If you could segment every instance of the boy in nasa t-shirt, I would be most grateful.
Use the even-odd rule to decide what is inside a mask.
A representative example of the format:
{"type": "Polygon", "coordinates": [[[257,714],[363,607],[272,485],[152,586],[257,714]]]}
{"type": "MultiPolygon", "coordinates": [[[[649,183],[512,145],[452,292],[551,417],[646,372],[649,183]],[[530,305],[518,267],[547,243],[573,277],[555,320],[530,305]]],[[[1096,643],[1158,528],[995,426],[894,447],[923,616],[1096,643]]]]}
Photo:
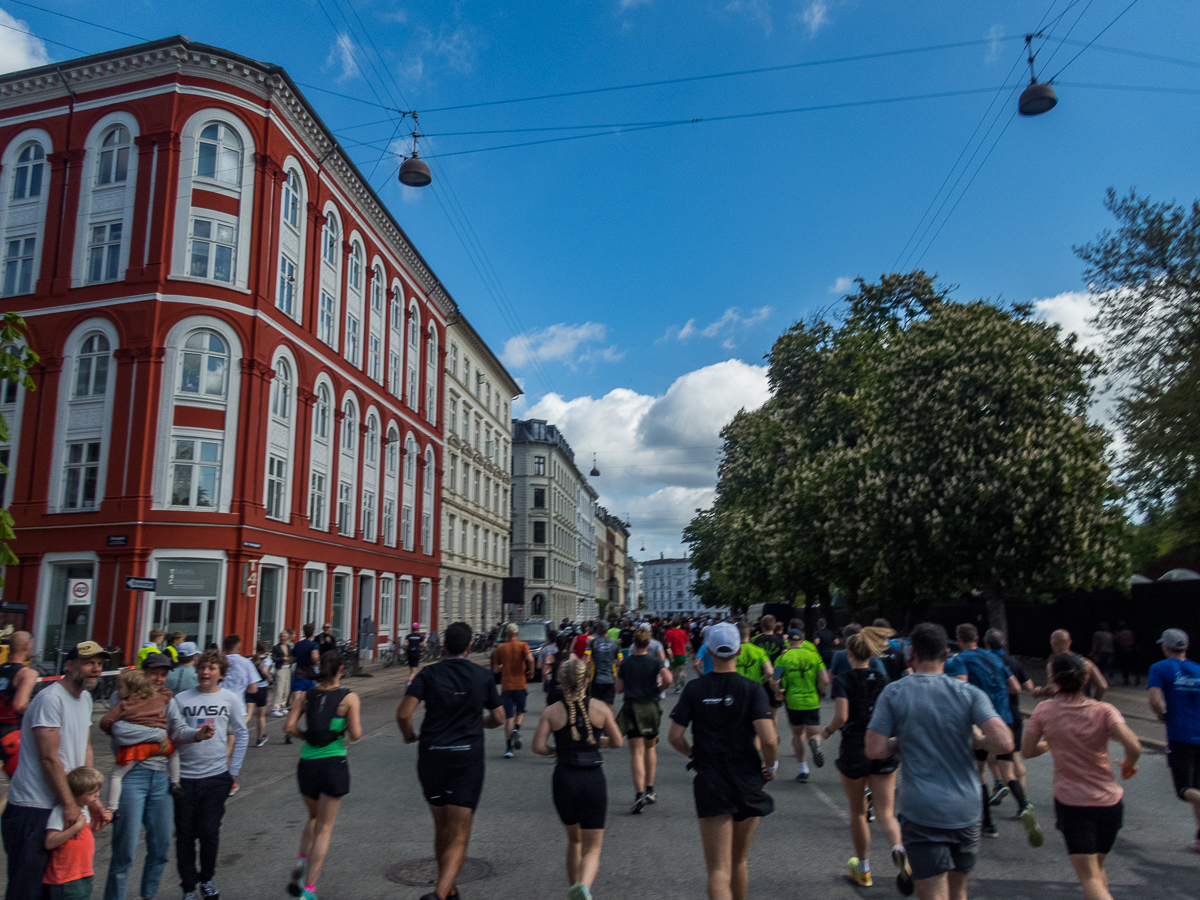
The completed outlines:
{"type": "Polygon", "coordinates": [[[213,882],[219,847],[219,833],[227,799],[244,757],[248,742],[243,698],[219,685],[230,665],[220,652],[211,650],[201,655],[196,665],[198,686],[173,698],[190,728],[213,727],[213,739],[179,746],[181,783],[175,802],[176,854],[182,889],[186,898],[194,900],[199,885],[199,895],[208,900],[216,900],[220,895],[213,882]],[[229,733],[235,738],[232,758],[227,761],[229,733]],[[200,844],[199,872],[196,867],[196,841],[200,844]]]}

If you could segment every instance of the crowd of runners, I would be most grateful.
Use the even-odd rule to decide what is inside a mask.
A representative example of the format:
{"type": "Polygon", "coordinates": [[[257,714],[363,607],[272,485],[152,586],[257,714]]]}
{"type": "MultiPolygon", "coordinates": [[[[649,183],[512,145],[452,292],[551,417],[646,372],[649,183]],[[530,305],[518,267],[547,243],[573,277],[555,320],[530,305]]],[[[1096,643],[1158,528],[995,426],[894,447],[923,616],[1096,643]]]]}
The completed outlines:
{"type": "MultiPolygon", "coordinates": [[[[839,733],[834,762],[846,793],[852,851],[845,875],[859,886],[872,885],[872,823],[881,831],[899,892],[926,900],[962,900],[983,839],[998,834],[992,811],[1011,796],[1031,848],[1046,841],[1026,788],[1025,761],[1051,752],[1053,817],[1086,900],[1110,898],[1104,864],[1122,825],[1122,784],[1137,773],[1141,744],[1115,707],[1103,701],[1116,640],[1099,663],[1073,652],[1069,633],[1054,631],[1044,685],[1037,688],[1019,660],[1005,652],[1005,634],[960,624],[951,641],[942,626],[923,622],[902,638],[883,620],[833,631],[821,619],[810,636],[799,619],[781,623],[768,615],[755,622],[698,620],[566,623],[535,653],[510,623],[486,666],[469,659],[474,636],[465,622],[444,629],[441,662],[421,665],[425,636],[416,622],[404,646],[411,671],[395,717],[405,743],[417,743],[417,775],[432,817],[438,883],[421,900],[454,900],[486,774],[485,729],[504,728],[506,760],[521,752],[529,683],[540,676],[546,696],[529,748],[556,761],[548,789],[567,836],[566,873],[570,900],[588,900],[600,868],[609,794],[602,751],[628,747],[633,816],[654,805],[663,701],[675,692],[666,739],[690,769],[710,900],[741,900],[748,895],[750,848],[760,820],[775,809],[767,784],[780,776],[780,726],[789,729],[798,784],[826,762],[826,743],[839,733]],[[1019,706],[1022,693],[1043,698],[1026,722],[1019,706]],[[1119,781],[1109,760],[1110,741],[1122,747],[1119,781]],[[832,717],[822,723],[822,697],[833,697],[832,717]]],[[[156,898],[173,843],[183,900],[220,900],[216,880],[221,823],[255,728],[260,748],[266,714],[283,717],[286,740],[301,742],[296,779],[308,817],[282,894],[314,900],[342,800],[350,791],[349,744],[363,736],[360,698],[342,684],[343,660],[329,631],[307,624],[299,641],[288,631],[244,656],[237,635],[204,652],[181,636],[156,633],[118,680],[118,693],[99,725],[113,742],[115,763],[107,774],[94,768],[91,735],[93,699],[108,654],[90,640],[70,650],[62,678],[37,691],[28,633],[15,633],[0,672],[0,758],[11,781],[0,825],[7,859],[7,900],[80,900],[93,894],[95,834],[111,826],[112,849],[103,900],[121,900],[143,828],[146,850],[138,897],[156,898]]],[[[1200,665],[1187,659],[1188,635],[1170,628],[1158,639],[1164,656],[1148,672],[1149,707],[1166,723],[1168,759],[1178,798],[1192,807],[1198,828],[1190,848],[1200,854],[1200,665]]]]}

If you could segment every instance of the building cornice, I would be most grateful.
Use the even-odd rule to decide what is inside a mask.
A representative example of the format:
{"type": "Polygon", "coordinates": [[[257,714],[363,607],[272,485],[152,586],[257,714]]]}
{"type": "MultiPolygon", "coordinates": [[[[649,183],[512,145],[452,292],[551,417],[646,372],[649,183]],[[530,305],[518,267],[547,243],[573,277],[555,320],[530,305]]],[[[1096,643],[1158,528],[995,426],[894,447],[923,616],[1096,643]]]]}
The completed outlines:
{"type": "Polygon", "coordinates": [[[464,343],[469,346],[477,361],[483,356],[486,365],[492,372],[497,381],[502,381],[509,390],[512,398],[522,395],[523,391],[512,376],[494,354],[490,348],[459,309],[456,316],[448,322],[447,327],[460,335],[464,343]]]}

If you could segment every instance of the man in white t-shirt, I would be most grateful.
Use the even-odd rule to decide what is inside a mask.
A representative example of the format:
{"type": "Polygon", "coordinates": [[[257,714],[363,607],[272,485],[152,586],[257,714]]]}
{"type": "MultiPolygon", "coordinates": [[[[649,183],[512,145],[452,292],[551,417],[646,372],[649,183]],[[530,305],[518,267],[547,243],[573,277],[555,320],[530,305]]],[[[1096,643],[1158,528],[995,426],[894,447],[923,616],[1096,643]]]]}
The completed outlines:
{"type": "Polygon", "coordinates": [[[240,635],[227,635],[223,641],[223,652],[229,663],[228,672],[221,681],[221,687],[232,692],[245,701],[247,693],[254,694],[259,690],[258,686],[261,676],[250,660],[240,654],[241,640],[240,635]]]}
{"type": "MultiPolygon", "coordinates": [[[[96,687],[108,654],[95,642],[87,641],[77,644],[68,654],[64,677],[35,695],[22,721],[22,747],[0,824],[7,861],[7,900],[41,900],[42,882],[49,855],[44,843],[47,822],[54,807],[62,805],[64,828],[71,826],[82,814],[66,779],[67,771],[94,763],[89,731],[93,704],[91,692],[96,687]]],[[[91,809],[92,820],[103,827],[112,815],[98,802],[91,809]]]]}

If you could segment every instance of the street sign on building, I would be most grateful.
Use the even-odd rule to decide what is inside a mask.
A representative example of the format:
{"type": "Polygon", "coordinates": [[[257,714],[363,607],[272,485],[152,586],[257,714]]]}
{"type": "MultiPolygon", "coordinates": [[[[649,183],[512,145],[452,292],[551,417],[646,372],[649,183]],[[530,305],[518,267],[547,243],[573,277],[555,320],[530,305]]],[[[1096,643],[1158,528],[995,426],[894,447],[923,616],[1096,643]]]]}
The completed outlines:
{"type": "Polygon", "coordinates": [[[68,584],[68,606],[91,606],[94,588],[92,579],[69,579],[68,584]]]}
{"type": "Polygon", "coordinates": [[[125,577],[125,586],[126,590],[135,591],[145,591],[154,592],[157,588],[157,578],[151,578],[131,576],[125,577]]]}

